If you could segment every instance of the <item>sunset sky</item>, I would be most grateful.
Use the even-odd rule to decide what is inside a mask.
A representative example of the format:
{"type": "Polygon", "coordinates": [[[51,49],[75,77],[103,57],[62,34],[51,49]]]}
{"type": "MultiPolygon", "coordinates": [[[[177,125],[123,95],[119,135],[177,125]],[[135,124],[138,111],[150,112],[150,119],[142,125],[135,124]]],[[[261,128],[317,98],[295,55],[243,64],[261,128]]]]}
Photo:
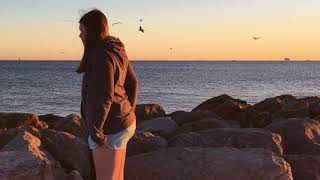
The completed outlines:
{"type": "Polygon", "coordinates": [[[83,48],[79,36],[78,21],[81,15],[80,10],[88,10],[95,8],[102,10],[107,16],[110,24],[111,34],[120,38],[125,44],[129,58],[133,60],[260,60],[282,60],[286,57],[296,60],[320,60],[320,0],[314,0],[53,0],[0,0],[0,60],[16,60],[20,57],[29,60],[79,60],[82,54],[83,48]],[[144,34],[137,31],[140,24],[146,29],[144,34]],[[111,27],[111,23],[122,21],[124,23],[111,27]],[[258,40],[253,40],[252,36],[263,37],[258,40]],[[138,22],[140,18],[144,18],[142,22],[138,22]]]}

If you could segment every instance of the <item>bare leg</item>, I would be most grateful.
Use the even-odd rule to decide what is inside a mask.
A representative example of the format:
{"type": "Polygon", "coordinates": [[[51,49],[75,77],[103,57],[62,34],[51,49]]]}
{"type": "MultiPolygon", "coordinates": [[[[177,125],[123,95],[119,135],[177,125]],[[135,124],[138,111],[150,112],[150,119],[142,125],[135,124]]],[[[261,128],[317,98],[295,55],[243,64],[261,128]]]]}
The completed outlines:
{"type": "Polygon", "coordinates": [[[122,155],[121,151],[117,150],[110,149],[104,146],[96,149],[92,150],[93,156],[96,172],[96,176],[97,180],[117,180],[120,178],[118,177],[119,173],[121,164],[121,159],[122,155]]]}
{"type": "Polygon", "coordinates": [[[124,180],[124,169],[126,154],[126,149],[121,149],[121,161],[119,173],[119,180],[124,180]]]}

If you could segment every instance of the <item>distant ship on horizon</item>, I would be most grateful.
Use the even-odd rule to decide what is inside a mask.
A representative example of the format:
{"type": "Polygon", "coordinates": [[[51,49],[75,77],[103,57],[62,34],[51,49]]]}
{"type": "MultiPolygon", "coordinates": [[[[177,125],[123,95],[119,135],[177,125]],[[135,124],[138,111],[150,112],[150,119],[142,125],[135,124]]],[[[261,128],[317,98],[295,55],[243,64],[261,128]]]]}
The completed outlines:
{"type": "Polygon", "coordinates": [[[292,59],[288,58],[284,58],[284,61],[290,61],[292,59]]]}

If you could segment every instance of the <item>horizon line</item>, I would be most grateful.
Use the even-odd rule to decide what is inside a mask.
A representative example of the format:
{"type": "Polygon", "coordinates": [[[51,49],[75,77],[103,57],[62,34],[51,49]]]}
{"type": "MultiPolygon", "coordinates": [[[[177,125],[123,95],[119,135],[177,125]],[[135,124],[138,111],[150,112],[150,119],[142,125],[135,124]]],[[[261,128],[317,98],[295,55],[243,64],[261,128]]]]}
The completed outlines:
{"type": "MultiPolygon", "coordinates": [[[[219,62],[224,61],[230,61],[234,62],[245,61],[263,61],[270,62],[268,61],[287,62],[296,62],[315,61],[320,61],[320,59],[302,59],[292,60],[287,61],[283,59],[272,59],[268,60],[262,59],[138,59],[134,60],[130,60],[128,61],[141,62],[152,62],[156,61],[161,62],[166,61],[170,62],[171,61],[175,62],[178,61],[185,62],[192,61],[192,62],[196,61],[200,62],[215,61],[219,62]]],[[[31,59],[0,59],[0,61],[27,61],[43,61],[66,61],[71,62],[69,61],[76,62],[80,62],[80,60],[68,59],[59,60],[55,59],[35,59],[37,60],[31,59]]]]}

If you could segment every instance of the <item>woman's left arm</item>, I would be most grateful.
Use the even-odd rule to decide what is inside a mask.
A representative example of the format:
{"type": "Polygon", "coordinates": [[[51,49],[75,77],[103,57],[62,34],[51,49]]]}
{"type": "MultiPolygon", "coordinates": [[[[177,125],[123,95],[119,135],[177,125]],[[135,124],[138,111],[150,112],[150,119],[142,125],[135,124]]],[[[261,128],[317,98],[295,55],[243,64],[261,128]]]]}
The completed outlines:
{"type": "Polygon", "coordinates": [[[91,128],[94,138],[98,138],[97,133],[101,135],[103,132],[103,127],[107,118],[111,105],[113,101],[114,91],[114,65],[112,59],[106,51],[102,49],[97,49],[93,54],[92,59],[88,59],[91,63],[90,75],[88,77],[87,105],[86,120],[91,121],[92,127],[91,128]]]}

